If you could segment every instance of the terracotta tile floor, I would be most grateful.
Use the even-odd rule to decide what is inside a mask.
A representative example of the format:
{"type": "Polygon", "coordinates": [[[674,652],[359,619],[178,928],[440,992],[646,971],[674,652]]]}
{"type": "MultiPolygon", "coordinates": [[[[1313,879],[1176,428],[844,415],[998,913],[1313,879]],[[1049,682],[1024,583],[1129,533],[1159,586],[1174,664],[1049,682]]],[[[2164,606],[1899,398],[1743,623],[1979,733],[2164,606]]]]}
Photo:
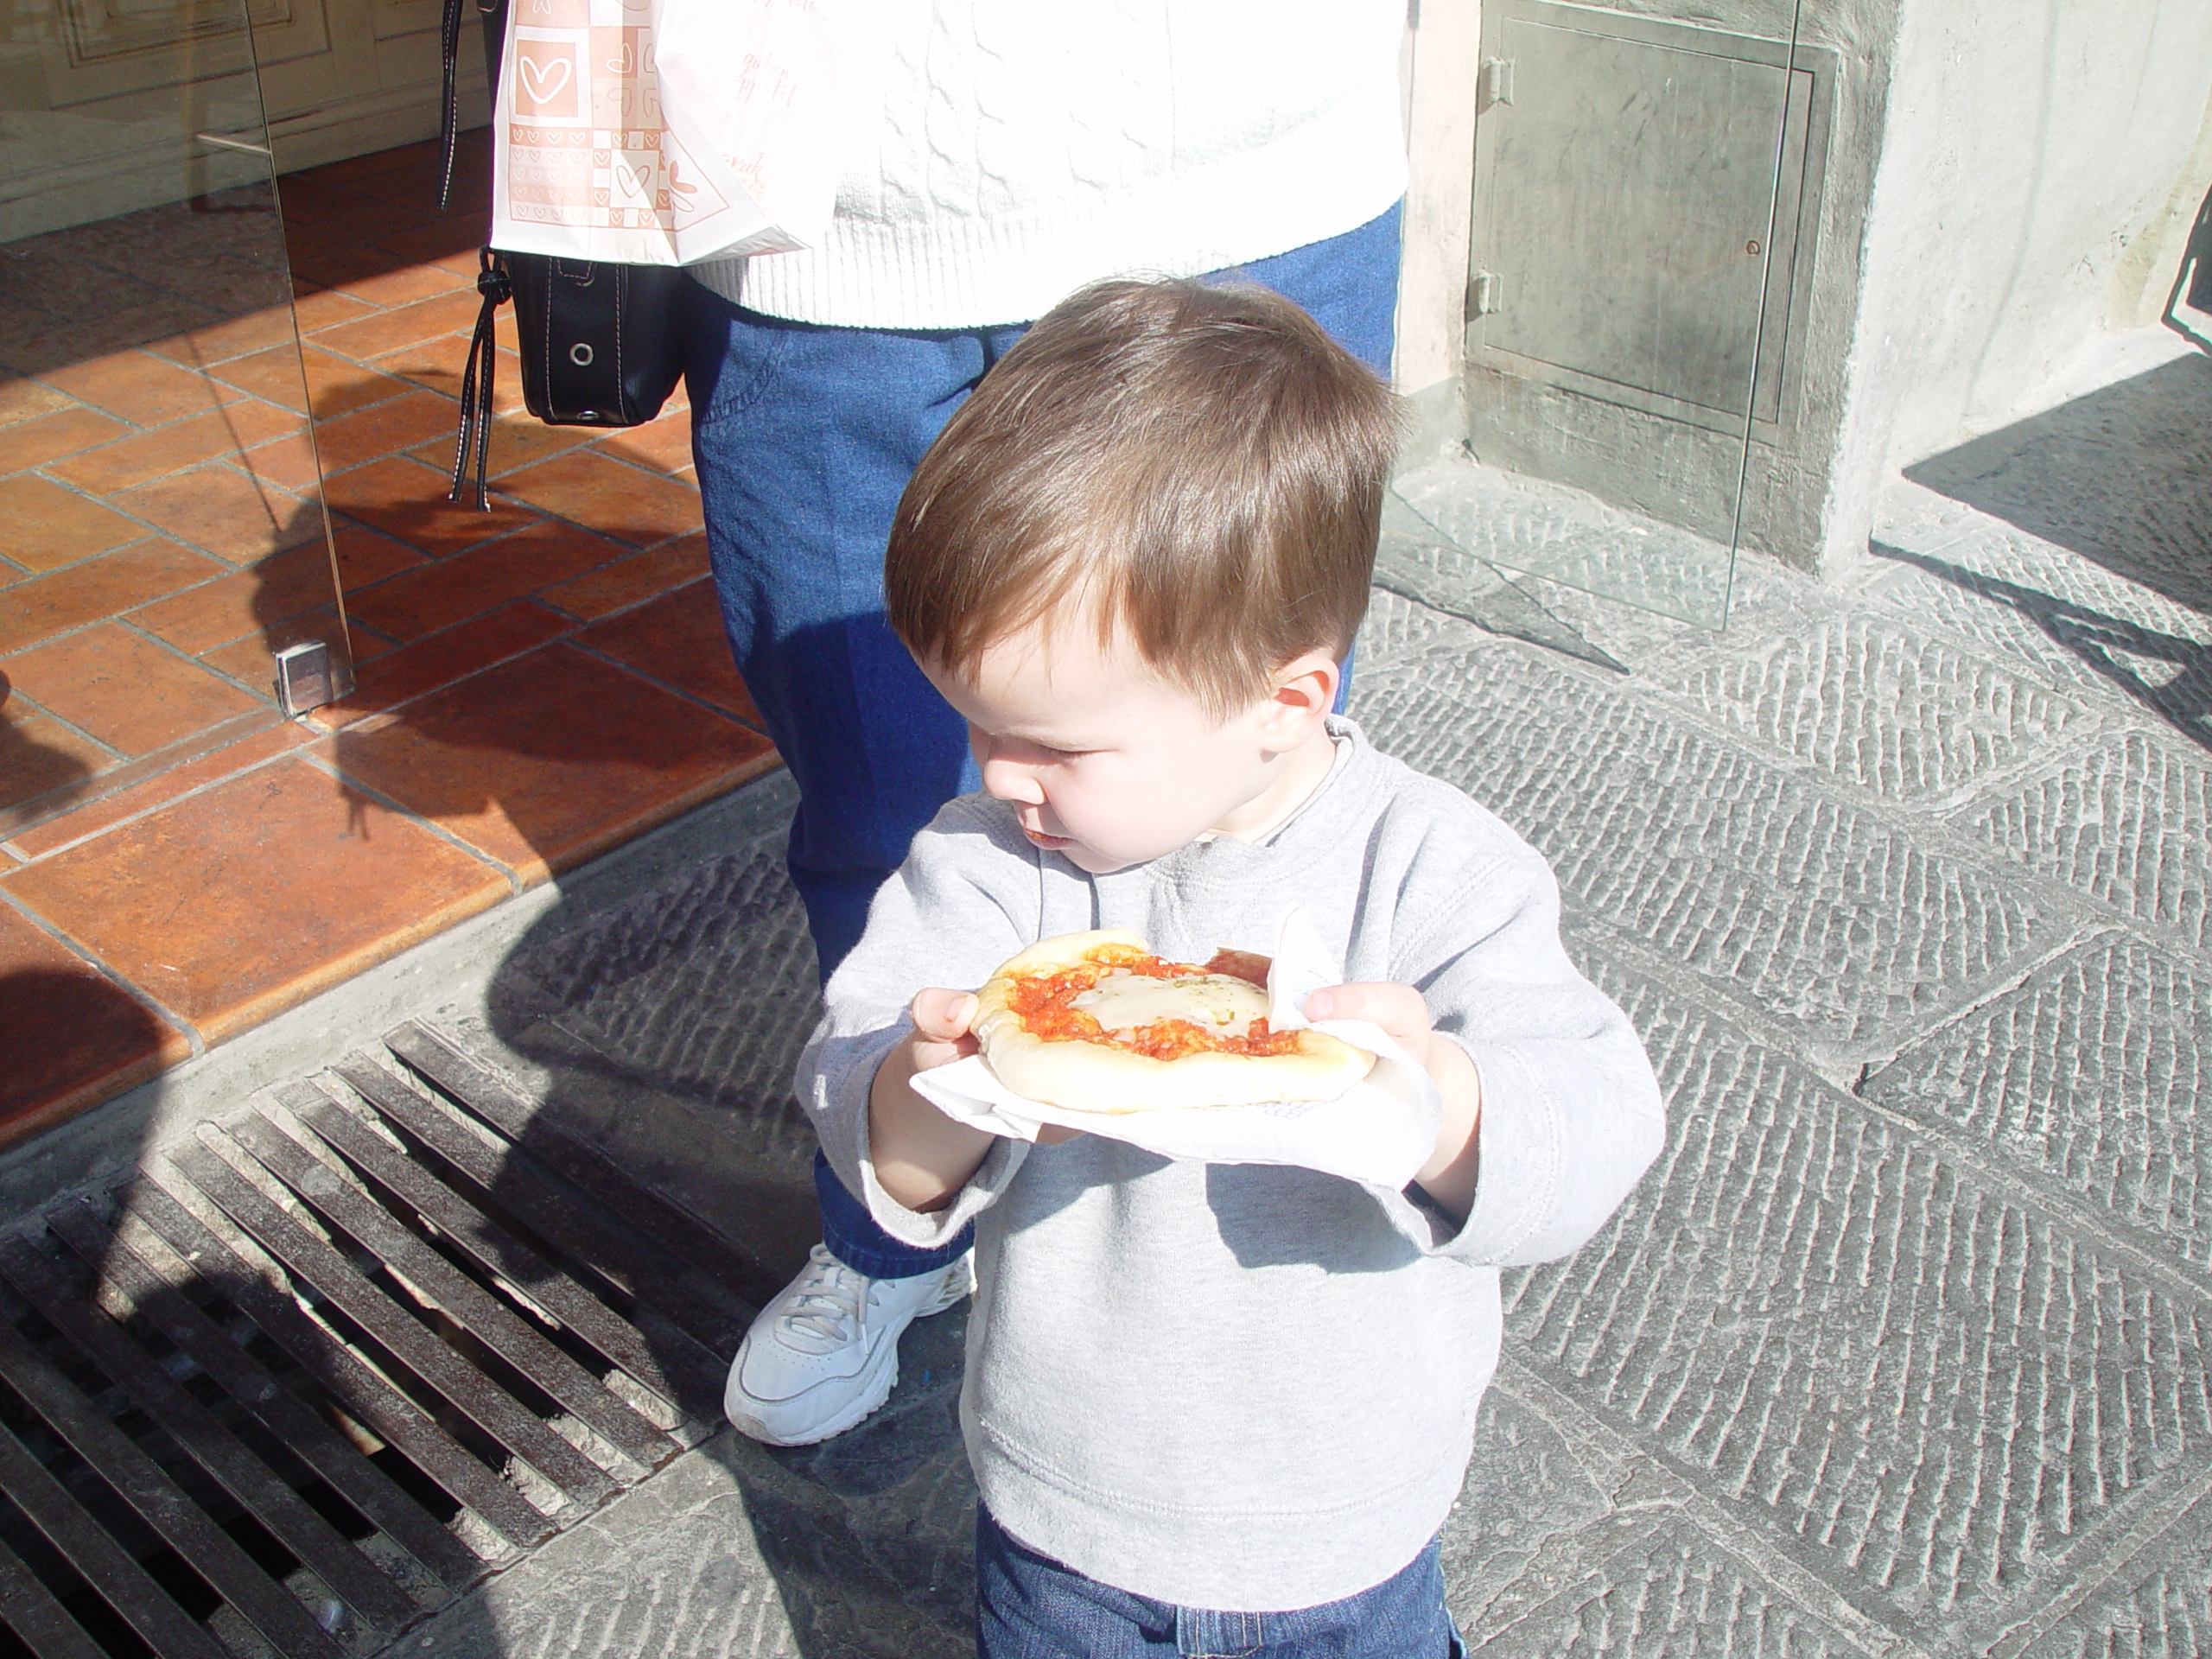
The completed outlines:
{"type": "MultiPolygon", "coordinates": [[[[253,198],[179,205],[0,248],[29,305],[0,321],[0,1143],[61,1120],[501,899],[761,772],[776,761],[721,639],[707,570],[682,399],[650,427],[615,433],[541,427],[522,412],[511,323],[504,320],[489,513],[444,501],[484,207],[481,194],[436,212],[431,149],[419,144],[285,177],[280,186],[301,350],[293,350],[280,270],[251,258],[253,198]],[[282,718],[269,687],[276,649],[338,632],[317,495],[327,500],[359,683],[348,699],[299,721],[282,718]]],[[[483,154],[473,149],[455,176],[482,178],[483,154]]]]}

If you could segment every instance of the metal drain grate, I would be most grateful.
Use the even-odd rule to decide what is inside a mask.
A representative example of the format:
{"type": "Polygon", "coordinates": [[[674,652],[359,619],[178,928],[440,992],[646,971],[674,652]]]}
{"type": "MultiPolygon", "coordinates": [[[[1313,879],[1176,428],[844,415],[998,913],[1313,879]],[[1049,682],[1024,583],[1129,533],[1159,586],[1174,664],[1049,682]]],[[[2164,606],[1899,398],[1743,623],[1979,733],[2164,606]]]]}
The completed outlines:
{"type": "Polygon", "coordinates": [[[717,1422],[722,1373],[763,1285],[756,1268],[722,1241],[543,1118],[511,1086],[425,1027],[410,1025],[385,1039],[399,1067],[356,1055],[319,1082],[276,1089],[105,1195],[60,1203],[0,1246],[0,1650],[63,1659],[152,1654],[184,1659],[327,1659],[370,1653],[469,1586],[645,1477],[717,1422]]]}

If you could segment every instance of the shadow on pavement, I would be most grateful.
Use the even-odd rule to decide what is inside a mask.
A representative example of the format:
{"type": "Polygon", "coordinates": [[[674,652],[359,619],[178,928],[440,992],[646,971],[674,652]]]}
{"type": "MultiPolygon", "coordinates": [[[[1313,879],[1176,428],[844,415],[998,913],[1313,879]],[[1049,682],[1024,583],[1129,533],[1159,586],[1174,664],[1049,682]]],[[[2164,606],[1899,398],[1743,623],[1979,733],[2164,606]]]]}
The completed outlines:
{"type": "Polygon", "coordinates": [[[2080,662],[2196,743],[2212,751],[2212,648],[2199,640],[2159,632],[2024,585],[1995,577],[1937,557],[1876,542],[1871,545],[1875,556],[1909,565],[2015,611],[2080,662]]]}
{"type": "Polygon", "coordinates": [[[10,833],[29,823],[31,812],[61,810],[80,796],[92,772],[84,759],[53,744],[40,742],[27,728],[35,718],[7,709],[14,689],[5,671],[0,671],[0,824],[10,833]]]}
{"type": "MultiPolygon", "coordinates": [[[[591,1141],[635,1179],[711,1226],[758,1271],[729,1289],[750,1308],[781,1287],[820,1234],[810,1170],[815,1139],[790,1086],[798,1054],[819,1012],[813,949],[782,858],[789,785],[780,779],[751,791],[772,803],[744,839],[610,897],[563,897],[511,950],[486,997],[490,1046],[541,1098],[534,1125],[591,1141]]],[[[916,1322],[901,1341],[900,1381],[888,1404],[861,1427],[815,1447],[772,1450],[725,1429],[695,1452],[721,1471],[655,1477],[669,1488],[619,1571],[649,1580],[728,1573],[725,1586],[690,1607],[637,1605],[638,1624],[585,1648],[687,1651],[714,1648],[745,1586],[778,1600],[804,1659],[962,1659],[971,1651],[973,1490],[957,1422],[966,1309],[916,1322]]],[[[435,1620],[437,1655],[531,1649],[544,1624],[543,1609],[507,1603],[493,1586],[435,1620]]],[[[764,1630],[763,1650],[789,1652],[764,1630]]]]}
{"type": "Polygon", "coordinates": [[[2183,606],[2212,614],[2212,493],[2204,481],[2212,476],[2212,358],[2189,355],[1907,467],[1906,478],[2080,555],[2183,606]]]}

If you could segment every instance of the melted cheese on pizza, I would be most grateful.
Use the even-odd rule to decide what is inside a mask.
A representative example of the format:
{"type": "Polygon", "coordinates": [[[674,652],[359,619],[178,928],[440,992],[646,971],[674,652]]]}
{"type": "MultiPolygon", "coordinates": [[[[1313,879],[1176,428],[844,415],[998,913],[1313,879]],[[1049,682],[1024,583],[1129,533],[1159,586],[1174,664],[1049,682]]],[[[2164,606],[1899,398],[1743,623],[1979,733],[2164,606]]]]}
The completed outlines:
{"type": "Polygon", "coordinates": [[[1264,1020],[1268,1005],[1265,994],[1247,980],[1218,974],[1194,973],[1169,979],[1113,971],[1088,989],[1073,996],[1069,1006],[1091,1014],[1107,1031],[1120,1034],[1165,1019],[1186,1020],[1218,1036],[1245,1037],[1255,1020],[1264,1020]]]}
{"type": "Polygon", "coordinates": [[[1273,1033],[1266,1018],[1267,999],[1252,980],[1265,971],[1255,957],[1224,951],[1205,968],[1167,961],[1124,946],[1109,945],[1094,951],[1089,960],[1057,971],[1023,976],[1008,1003],[1028,1032],[1047,1040],[1100,1043],[1164,1060],[1208,1051],[1259,1056],[1294,1052],[1300,1046],[1299,1032],[1273,1033]]]}

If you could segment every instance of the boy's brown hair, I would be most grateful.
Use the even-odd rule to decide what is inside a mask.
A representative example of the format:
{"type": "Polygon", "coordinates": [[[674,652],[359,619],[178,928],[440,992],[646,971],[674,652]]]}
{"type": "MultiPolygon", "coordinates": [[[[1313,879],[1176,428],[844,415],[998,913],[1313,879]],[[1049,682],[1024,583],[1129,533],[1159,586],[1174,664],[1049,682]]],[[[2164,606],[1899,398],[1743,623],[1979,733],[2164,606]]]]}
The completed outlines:
{"type": "Polygon", "coordinates": [[[1103,645],[1122,630],[1145,661],[1223,717],[1268,693],[1274,671],[1306,651],[1347,652],[1366,607],[1383,493],[1399,434],[1390,391],[1294,303],[1257,287],[1112,280],[1082,290],[1041,318],[988,373],[929,450],[901,498],[887,554],[886,587],[890,622],[911,651],[930,666],[969,672],[989,645],[1067,606],[1089,606],[1103,645]]]}

